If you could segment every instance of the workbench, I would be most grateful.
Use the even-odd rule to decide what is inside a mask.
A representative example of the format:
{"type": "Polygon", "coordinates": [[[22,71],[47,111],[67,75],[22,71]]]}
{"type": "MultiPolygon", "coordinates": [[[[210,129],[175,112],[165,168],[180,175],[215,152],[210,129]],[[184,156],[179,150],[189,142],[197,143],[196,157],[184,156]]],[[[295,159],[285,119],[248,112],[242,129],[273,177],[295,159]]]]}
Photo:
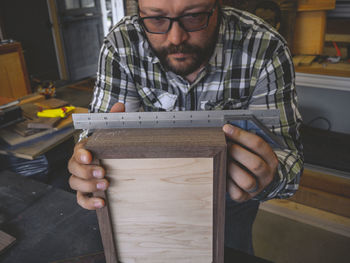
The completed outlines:
{"type": "MultiPolygon", "coordinates": [[[[17,239],[16,243],[0,255],[0,262],[5,263],[16,263],[20,262],[33,263],[49,262],[54,263],[83,262],[100,263],[105,262],[101,239],[95,211],[89,211],[82,208],[77,204],[75,194],[55,188],[49,185],[20,176],[12,172],[6,171],[0,171],[0,229],[10,235],[17,239]]],[[[225,262],[246,262],[263,263],[268,261],[226,248],[225,251],[225,262]]]]}

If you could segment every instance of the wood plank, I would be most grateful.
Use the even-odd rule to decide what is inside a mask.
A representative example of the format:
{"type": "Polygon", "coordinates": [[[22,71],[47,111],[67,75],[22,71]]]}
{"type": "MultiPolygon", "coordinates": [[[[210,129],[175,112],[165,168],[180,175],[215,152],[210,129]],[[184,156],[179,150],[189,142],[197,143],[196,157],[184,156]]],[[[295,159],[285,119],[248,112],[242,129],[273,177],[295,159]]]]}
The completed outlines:
{"type": "Polygon", "coordinates": [[[95,158],[100,159],[106,168],[111,184],[107,193],[96,193],[100,196],[107,198],[107,207],[100,209],[98,215],[107,262],[184,262],[208,262],[223,263],[226,178],[226,140],[221,128],[178,128],[176,129],[134,129],[112,130],[98,130],[88,140],[86,148],[92,152],[95,158]],[[117,247],[113,246],[115,239],[117,247]],[[195,222],[200,223],[196,227],[195,222]],[[191,236],[187,233],[192,231],[191,236]]]}
{"type": "Polygon", "coordinates": [[[330,10],[335,8],[336,0],[298,0],[298,11],[313,11],[326,10],[330,10]]]}
{"type": "Polygon", "coordinates": [[[70,104],[66,101],[54,98],[50,98],[50,99],[40,101],[35,103],[35,105],[44,109],[50,109],[59,108],[67,105],[70,104]]]}
{"type": "Polygon", "coordinates": [[[350,237],[350,218],[338,215],[318,209],[314,208],[304,205],[288,200],[278,200],[274,199],[268,201],[261,204],[259,209],[260,209],[282,216],[323,229],[343,236],[350,237]]]}
{"type": "Polygon", "coordinates": [[[0,154],[4,154],[11,155],[21,158],[27,159],[29,160],[33,160],[37,157],[45,153],[59,144],[71,138],[74,134],[78,132],[72,127],[68,127],[61,129],[50,134],[45,135],[42,140],[36,140],[14,147],[7,146],[3,145],[0,145],[0,154]]]}
{"type": "Polygon", "coordinates": [[[18,134],[14,132],[13,127],[8,127],[0,130],[0,135],[3,140],[11,146],[17,146],[21,144],[27,143],[27,142],[35,140],[40,139],[40,137],[47,135],[54,132],[53,130],[43,130],[37,133],[29,135],[25,137],[21,136],[18,134]]]}
{"type": "Polygon", "coordinates": [[[221,127],[219,128],[170,128],[148,129],[105,129],[94,133],[85,147],[90,148],[96,158],[101,159],[111,159],[121,158],[125,159],[132,158],[163,158],[204,157],[213,156],[218,152],[222,150],[222,148],[226,143],[221,127]],[[116,145],[119,149],[116,151],[116,145]]]}
{"type": "Polygon", "coordinates": [[[296,72],[302,73],[326,75],[344,77],[350,77],[350,64],[348,63],[341,62],[337,63],[317,63],[313,62],[310,66],[296,66],[295,68],[296,72]]]}
{"type": "Polygon", "coordinates": [[[212,262],[213,222],[213,160],[209,158],[172,158],[170,159],[117,159],[103,160],[103,164],[107,169],[111,184],[108,193],[108,198],[112,215],[114,234],[117,238],[119,257],[120,262],[212,262]]]}
{"type": "Polygon", "coordinates": [[[37,113],[39,109],[34,103],[25,103],[20,106],[22,110],[23,116],[27,118],[28,119],[32,119],[30,120],[37,118],[37,113]]]}
{"type": "Polygon", "coordinates": [[[298,55],[293,57],[293,62],[295,66],[299,66],[300,62],[304,59],[304,56],[298,55]]]}
{"type": "Polygon", "coordinates": [[[325,33],[326,19],[326,11],[311,11],[307,12],[297,12],[293,42],[293,48],[292,50],[294,55],[300,55],[298,54],[309,55],[321,55],[323,51],[325,33]]]}
{"type": "Polygon", "coordinates": [[[0,254],[2,253],[13,244],[16,240],[16,238],[0,230],[0,254]]]}
{"type": "Polygon", "coordinates": [[[325,41],[332,42],[332,41],[344,43],[350,43],[350,35],[346,34],[326,34],[325,37],[325,41]]]}
{"type": "Polygon", "coordinates": [[[19,105],[28,104],[26,103],[31,103],[43,100],[45,100],[45,97],[46,96],[42,95],[35,93],[36,94],[31,94],[23,97],[19,99],[21,100],[20,101],[19,105]]]}
{"type": "MultiPolygon", "coordinates": [[[[21,136],[13,132],[13,127],[11,127],[5,128],[0,130],[0,135],[2,139],[10,145],[13,146],[17,146],[31,141],[40,139],[42,137],[50,134],[54,134],[55,132],[65,128],[73,125],[72,117],[71,114],[68,117],[60,121],[58,125],[55,128],[51,129],[43,130],[37,133],[30,135],[26,137],[21,136]]],[[[73,111],[76,113],[85,113],[88,111],[86,108],[76,107],[77,108],[73,111]]]]}
{"type": "Polygon", "coordinates": [[[300,62],[300,65],[311,65],[314,60],[315,60],[316,56],[308,55],[310,56],[303,56],[300,62]]]}
{"type": "Polygon", "coordinates": [[[350,178],[341,177],[328,174],[308,169],[304,169],[303,176],[302,174],[301,179],[300,186],[311,188],[329,193],[334,194],[345,197],[350,198],[350,178]]]}
{"type": "Polygon", "coordinates": [[[323,191],[317,190],[307,187],[300,186],[298,191],[296,193],[290,200],[299,203],[312,207],[316,208],[337,214],[346,217],[350,217],[350,199],[339,195],[328,193],[323,191]]]}
{"type": "Polygon", "coordinates": [[[61,35],[61,31],[59,23],[58,12],[56,2],[55,0],[48,0],[47,3],[49,11],[50,18],[52,22],[54,38],[55,43],[57,47],[56,47],[58,59],[58,63],[60,75],[61,80],[67,80],[69,79],[68,68],[65,57],[64,47],[63,40],[61,35]]]}
{"type": "Polygon", "coordinates": [[[33,129],[51,129],[55,127],[62,119],[63,118],[57,117],[53,118],[37,118],[32,120],[27,123],[27,127],[33,129]]]}
{"type": "Polygon", "coordinates": [[[10,128],[19,135],[23,137],[31,136],[32,135],[41,132],[41,130],[28,128],[28,124],[29,120],[25,120],[25,121],[18,123],[17,123],[10,128]]]}

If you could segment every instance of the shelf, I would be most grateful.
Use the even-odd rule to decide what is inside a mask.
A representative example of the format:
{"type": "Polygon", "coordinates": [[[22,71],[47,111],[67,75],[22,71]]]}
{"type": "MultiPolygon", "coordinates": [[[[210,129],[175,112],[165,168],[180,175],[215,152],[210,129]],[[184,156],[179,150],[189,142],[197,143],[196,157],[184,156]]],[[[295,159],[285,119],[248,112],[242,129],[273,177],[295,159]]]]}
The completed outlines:
{"type": "Polygon", "coordinates": [[[296,72],[303,73],[315,74],[326,75],[350,78],[350,63],[333,63],[335,64],[329,63],[325,64],[325,63],[322,64],[313,62],[311,65],[305,66],[296,66],[295,68],[296,72]]]}
{"type": "Polygon", "coordinates": [[[297,71],[296,74],[296,85],[299,86],[305,87],[322,88],[331,90],[348,91],[350,92],[350,74],[349,77],[342,77],[326,75],[316,74],[308,74],[297,71]]]}

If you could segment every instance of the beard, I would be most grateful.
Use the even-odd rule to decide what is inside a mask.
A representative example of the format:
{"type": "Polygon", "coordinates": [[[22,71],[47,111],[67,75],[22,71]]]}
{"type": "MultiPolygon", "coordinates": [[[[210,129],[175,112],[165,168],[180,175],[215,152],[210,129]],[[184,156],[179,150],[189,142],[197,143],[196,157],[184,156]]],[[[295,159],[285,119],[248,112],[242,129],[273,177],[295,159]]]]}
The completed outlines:
{"type": "Polygon", "coordinates": [[[180,76],[185,77],[199,69],[199,67],[209,60],[214,51],[217,37],[217,33],[215,32],[212,37],[208,38],[208,42],[204,46],[192,45],[185,42],[178,45],[174,45],[172,44],[166,47],[157,48],[153,47],[155,53],[159,59],[161,63],[166,69],[171,71],[180,76]],[[182,53],[188,55],[186,58],[174,58],[178,63],[173,63],[168,55],[182,53]]]}

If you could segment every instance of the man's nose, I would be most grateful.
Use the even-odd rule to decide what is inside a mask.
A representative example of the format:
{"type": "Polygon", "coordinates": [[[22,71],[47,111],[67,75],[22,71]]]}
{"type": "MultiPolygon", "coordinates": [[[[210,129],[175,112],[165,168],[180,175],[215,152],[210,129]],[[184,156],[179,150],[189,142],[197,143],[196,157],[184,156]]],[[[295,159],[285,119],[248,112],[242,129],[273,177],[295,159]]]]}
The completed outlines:
{"type": "Polygon", "coordinates": [[[167,34],[167,37],[169,42],[174,45],[178,45],[186,41],[189,37],[189,33],[184,30],[177,21],[174,21],[170,30],[167,34]]]}

